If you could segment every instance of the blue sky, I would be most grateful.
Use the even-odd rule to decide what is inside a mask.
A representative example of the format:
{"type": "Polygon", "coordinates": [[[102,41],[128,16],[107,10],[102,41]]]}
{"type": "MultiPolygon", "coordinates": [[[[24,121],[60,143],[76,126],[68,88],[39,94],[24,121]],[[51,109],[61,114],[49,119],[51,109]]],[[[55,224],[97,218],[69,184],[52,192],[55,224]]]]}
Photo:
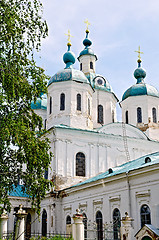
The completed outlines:
{"type": "MultiPolygon", "coordinates": [[[[44,8],[44,15],[49,27],[49,34],[48,38],[42,41],[42,47],[38,61],[39,64],[46,69],[46,73],[51,76],[61,69],[65,67],[62,58],[67,49],[67,37],[65,34],[69,30],[74,37],[71,39],[72,45],[71,49],[77,57],[82,49],[84,48],[82,42],[85,37],[86,24],[84,24],[84,20],[88,19],[91,24],[89,27],[90,32],[89,37],[93,41],[92,48],[99,59],[96,63],[96,72],[107,78],[119,100],[120,101],[125,90],[136,82],[133,76],[133,72],[137,66],[137,53],[133,52],[137,50],[139,45],[144,53],[142,56],[142,67],[146,70],[147,76],[145,80],[147,83],[159,88],[158,80],[159,60],[159,0],[83,0],[42,0],[44,8]]],[[[79,64],[77,59],[74,67],[79,69],[79,64]]]]}

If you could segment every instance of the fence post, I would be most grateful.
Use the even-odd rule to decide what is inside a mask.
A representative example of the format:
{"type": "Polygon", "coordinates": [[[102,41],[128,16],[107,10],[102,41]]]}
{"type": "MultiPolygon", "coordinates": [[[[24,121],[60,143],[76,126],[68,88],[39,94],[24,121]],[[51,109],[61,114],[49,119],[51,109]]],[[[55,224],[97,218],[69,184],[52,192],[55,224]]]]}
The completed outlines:
{"type": "Polygon", "coordinates": [[[77,213],[73,215],[73,218],[74,222],[72,226],[72,236],[74,240],[84,240],[84,229],[83,218],[84,218],[82,214],[79,213],[79,209],[76,210],[77,213]]]}
{"type": "Polygon", "coordinates": [[[6,234],[7,236],[7,226],[8,216],[5,211],[6,210],[4,210],[0,217],[0,239],[6,238],[5,237],[6,234]]]}
{"type": "Polygon", "coordinates": [[[19,205],[19,209],[17,213],[15,214],[17,218],[15,232],[15,240],[24,240],[25,227],[24,223],[24,219],[27,214],[25,211],[25,210],[22,209],[22,205],[19,205]]]}
{"type": "Polygon", "coordinates": [[[121,221],[122,223],[122,225],[120,229],[121,235],[121,240],[130,240],[134,239],[133,236],[133,230],[134,230],[132,226],[132,223],[133,219],[129,217],[127,212],[125,212],[125,217],[123,217],[121,221]]]}

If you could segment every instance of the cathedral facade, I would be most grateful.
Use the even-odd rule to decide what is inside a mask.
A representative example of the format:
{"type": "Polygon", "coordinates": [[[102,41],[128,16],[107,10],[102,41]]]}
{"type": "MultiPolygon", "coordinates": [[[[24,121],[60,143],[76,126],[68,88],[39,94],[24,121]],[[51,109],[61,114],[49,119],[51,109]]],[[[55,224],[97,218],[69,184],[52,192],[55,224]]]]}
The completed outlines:
{"type": "MultiPolygon", "coordinates": [[[[90,225],[95,223],[98,233],[102,231],[97,238],[102,239],[103,230],[101,230],[101,226],[112,223],[112,228],[114,239],[119,239],[120,220],[127,211],[134,220],[133,224],[134,234],[146,223],[159,227],[159,151],[159,91],[154,87],[145,83],[146,72],[141,66],[140,51],[139,54],[138,65],[134,73],[137,82],[127,90],[125,92],[120,103],[122,114],[122,122],[117,122],[116,105],[119,101],[106,78],[100,74],[96,74],[95,66],[96,66],[97,57],[91,47],[92,43],[88,36],[90,31],[87,29],[85,38],[83,42],[84,48],[79,54],[78,58],[80,70],[74,69],[75,56],[71,49],[71,44],[68,40],[68,49],[63,58],[66,65],[64,69],[59,71],[51,77],[48,83],[48,94],[40,97],[35,104],[32,101],[32,109],[42,117],[44,125],[46,129],[46,135],[50,140],[50,150],[54,155],[45,177],[53,181],[55,187],[46,196],[41,205],[42,211],[41,217],[42,221],[34,221],[37,215],[31,209],[27,196],[21,192],[19,185],[19,194],[13,191],[10,195],[11,202],[13,207],[9,218],[9,230],[13,230],[13,214],[20,201],[28,213],[29,219],[31,218],[34,222],[30,228],[31,232],[40,232],[44,233],[59,232],[70,232],[71,218],[78,207],[85,216],[85,230],[88,230],[90,225]]],[[[85,234],[86,239],[89,234],[85,234]]]]}

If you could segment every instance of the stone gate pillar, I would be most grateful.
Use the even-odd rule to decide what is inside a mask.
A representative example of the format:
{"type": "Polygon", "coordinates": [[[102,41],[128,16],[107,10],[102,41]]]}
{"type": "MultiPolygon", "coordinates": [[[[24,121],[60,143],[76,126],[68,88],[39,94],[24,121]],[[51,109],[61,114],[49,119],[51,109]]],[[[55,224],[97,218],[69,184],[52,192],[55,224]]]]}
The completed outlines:
{"type": "Polygon", "coordinates": [[[0,239],[2,239],[6,237],[7,231],[7,226],[8,216],[5,211],[1,214],[0,219],[0,239]]]}
{"type": "Polygon", "coordinates": [[[74,222],[72,226],[72,236],[74,240],[84,240],[84,229],[83,218],[84,218],[82,214],[79,213],[79,209],[76,210],[77,213],[73,215],[73,218],[74,222]]]}
{"type": "Polygon", "coordinates": [[[19,208],[18,212],[15,214],[17,218],[16,224],[15,235],[15,239],[18,240],[16,239],[20,240],[24,240],[25,227],[24,223],[24,219],[27,214],[25,211],[25,210],[22,209],[22,205],[20,205],[19,208]]]}
{"type": "Polygon", "coordinates": [[[134,230],[132,226],[132,223],[133,219],[129,217],[127,212],[125,212],[125,217],[123,217],[121,221],[122,223],[122,225],[120,229],[121,235],[121,240],[130,240],[134,239],[133,236],[134,236],[133,232],[134,230]]]}

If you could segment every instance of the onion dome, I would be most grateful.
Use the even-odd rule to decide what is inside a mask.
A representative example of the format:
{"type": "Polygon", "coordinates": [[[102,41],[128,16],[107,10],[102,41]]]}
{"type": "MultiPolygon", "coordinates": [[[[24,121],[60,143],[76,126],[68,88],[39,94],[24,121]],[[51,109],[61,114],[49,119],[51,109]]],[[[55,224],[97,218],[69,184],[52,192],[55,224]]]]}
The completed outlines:
{"type": "Polygon", "coordinates": [[[141,67],[141,59],[138,59],[138,67],[134,72],[134,76],[137,80],[136,84],[132,86],[128,89],[127,89],[123,95],[122,100],[122,101],[131,96],[135,96],[146,95],[150,96],[159,97],[159,93],[157,89],[154,87],[144,82],[144,78],[146,77],[146,71],[142,68],[141,67]]]}
{"type": "Polygon", "coordinates": [[[75,62],[75,56],[73,52],[71,51],[70,50],[71,44],[69,43],[66,45],[68,46],[68,50],[63,56],[63,60],[66,65],[65,69],[66,68],[72,68],[72,66],[75,62]]]}
{"type": "Polygon", "coordinates": [[[47,108],[47,95],[42,93],[41,94],[39,98],[38,97],[35,103],[34,104],[34,100],[31,101],[31,109],[35,110],[39,109],[43,109],[46,110],[47,108]]]}
{"type": "Polygon", "coordinates": [[[81,51],[78,58],[79,61],[79,57],[83,55],[91,55],[95,56],[95,57],[97,61],[97,57],[94,53],[94,51],[89,47],[92,45],[92,41],[89,39],[88,38],[89,31],[87,28],[86,33],[86,37],[83,41],[83,45],[85,46],[84,50],[81,51]]]}

